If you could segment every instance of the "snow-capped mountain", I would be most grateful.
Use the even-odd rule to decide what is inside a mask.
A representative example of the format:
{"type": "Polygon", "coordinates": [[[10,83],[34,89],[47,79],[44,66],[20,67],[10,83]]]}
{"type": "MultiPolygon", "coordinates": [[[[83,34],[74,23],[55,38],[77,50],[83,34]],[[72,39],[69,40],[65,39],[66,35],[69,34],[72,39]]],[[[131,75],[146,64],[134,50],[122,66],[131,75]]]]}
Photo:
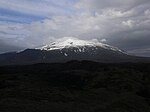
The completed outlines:
{"type": "Polygon", "coordinates": [[[78,51],[83,52],[85,52],[86,47],[93,47],[97,48],[100,47],[106,49],[115,51],[122,52],[121,50],[115,47],[105,44],[95,41],[80,40],[76,38],[68,38],[70,39],[63,40],[59,40],[55,42],[53,42],[48,45],[42,46],[44,47],[37,48],[37,49],[50,51],[53,50],[59,50],[57,49],[61,50],[65,48],[78,48],[78,51]]]}
{"type": "Polygon", "coordinates": [[[10,53],[1,54],[0,57],[0,65],[20,64],[24,64],[43,63],[48,63],[67,62],[73,60],[87,60],[105,63],[111,63],[130,62],[150,62],[150,58],[146,58],[131,56],[127,54],[121,50],[115,47],[105,44],[95,41],[90,41],[80,40],[75,38],[71,38],[69,39],[58,40],[42,47],[37,48],[33,49],[27,49],[23,51],[10,53]]]}
{"type": "Polygon", "coordinates": [[[122,54],[122,53],[124,54],[126,53],[116,47],[111,46],[106,44],[101,43],[97,41],[92,40],[90,41],[86,40],[82,40],[75,38],[70,38],[72,37],[65,39],[60,39],[47,45],[37,48],[35,49],[39,50],[52,52],[57,51],[65,56],[69,56],[73,57],[73,55],[79,55],[79,54],[81,55],[83,53],[88,55],[86,56],[91,55],[97,55],[98,50],[101,50],[101,53],[103,49],[104,50],[115,52],[122,54]]]}

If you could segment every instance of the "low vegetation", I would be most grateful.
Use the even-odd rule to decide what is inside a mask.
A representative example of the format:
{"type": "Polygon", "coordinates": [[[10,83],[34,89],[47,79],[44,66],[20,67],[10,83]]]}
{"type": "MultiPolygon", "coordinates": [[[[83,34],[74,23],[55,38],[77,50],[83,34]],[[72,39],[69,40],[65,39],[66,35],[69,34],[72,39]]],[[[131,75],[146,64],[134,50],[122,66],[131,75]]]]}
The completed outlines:
{"type": "Polygon", "coordinates": [[[150,112],[150,64],[144,64],[140,63],[134,64],[135,63],[112,64],[105,64],[86,61],[73,61],[66,63],[41,64],[18,66],[6,66],[0,67],[0,112],[150,112]]]}

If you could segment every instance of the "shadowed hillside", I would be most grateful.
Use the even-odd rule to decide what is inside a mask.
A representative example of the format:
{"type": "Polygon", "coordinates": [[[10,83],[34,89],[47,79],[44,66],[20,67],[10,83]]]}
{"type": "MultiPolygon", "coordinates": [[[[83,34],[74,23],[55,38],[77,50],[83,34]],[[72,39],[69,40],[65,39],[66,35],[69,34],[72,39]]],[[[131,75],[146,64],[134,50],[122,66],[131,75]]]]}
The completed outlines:
{"type": "Polygon", "coordinates": [[[136,64],[131,63],[115,64],[106,64],[98,63],[87,61],[71,61],[67,63],[40,64],[19,66],[6,66],[0,67],[0,112],[150,112],[150,64],[144,64],[140,63],[136,64]]]}

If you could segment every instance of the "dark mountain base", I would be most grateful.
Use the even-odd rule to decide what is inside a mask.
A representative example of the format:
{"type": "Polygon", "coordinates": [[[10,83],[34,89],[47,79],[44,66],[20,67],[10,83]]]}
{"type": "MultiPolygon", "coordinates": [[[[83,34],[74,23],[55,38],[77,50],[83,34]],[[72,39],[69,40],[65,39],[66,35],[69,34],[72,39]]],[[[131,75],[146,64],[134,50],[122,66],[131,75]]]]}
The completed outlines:
{"type": "Polygon", "coordinates": [[[127,62],[136,63],[150,63],[150,58],[148,57],[138,57],[125,54],[121,52],[116,52],[116,51],[99,48],[91,47],[86,47],[86,50],[83,52],[79,52],[79,50],[78,49],[73,47],[74,48],[65,48],[61,50],[57,50],[47,51],[43,50],[27,49],[21,52],[16,53],[16,52],[1,54],[0,55],[0,66],[7,65],[24,65],[42,63],[65,63],[72,60],[77,60],[81,61],[82,60],[86,60],[98,62],[103,63],[123,63],[127,62]]]}
{"type": "Polygon", "coordinates": [[[72,61],[67,63],[61,64],[57,63],[53,64],[40,64],[21,66],[8,66],[0,67],[0,112],[150,112],[150,64],[134,64],[130,63],[118,64],[104,64],[86,61],[72,61]]]}

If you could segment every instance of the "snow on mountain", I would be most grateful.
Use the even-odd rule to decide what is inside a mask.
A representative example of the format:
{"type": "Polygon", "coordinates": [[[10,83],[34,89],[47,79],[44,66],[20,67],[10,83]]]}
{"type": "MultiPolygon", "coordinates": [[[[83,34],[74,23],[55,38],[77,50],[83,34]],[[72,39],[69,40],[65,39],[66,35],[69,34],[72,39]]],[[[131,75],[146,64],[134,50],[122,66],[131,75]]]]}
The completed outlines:
{"type": "Polygon", "coordinates": [[[1,54],[0,57],[0,65],[9,65],[13,64],[15,65],[20,64],[18,65],[25,64],[45,63],[62,63],[74,60],[86,60],[104,63],[112,63],[131,62],[150,62],[150,59],[148,58],[138,57],[129,55],[117,48],[106,44],[100,43],[101,42],[91,40],[91,41],[84,40],[80,40],[75,38],[64,38],[66,39],[58,40],[42,47],[34,49],[28,49],[18,52],[9,53],[1,54]]]}
{"type": "Polygon", "coordinates": [[[95,41],[82,40],[75,38],[68,38],[70,39],[66,38],[68,39],[63,40],[65,39],[60,40],[60,39],[57,41],[53,42],[48,45],[42,46],[44,47],[36,48],[37,49],[49,51],[54,50],[61,50],[65,48],[79,48],[79,52],[84,52],[84,49],[81,50],[80,48],[83,47],[83,48],[87,47],[91,47],[100,48],[98,47],[102,48],[115,51],[124,52],[119,49],[115,47],[105,44],[95,41]]]}

